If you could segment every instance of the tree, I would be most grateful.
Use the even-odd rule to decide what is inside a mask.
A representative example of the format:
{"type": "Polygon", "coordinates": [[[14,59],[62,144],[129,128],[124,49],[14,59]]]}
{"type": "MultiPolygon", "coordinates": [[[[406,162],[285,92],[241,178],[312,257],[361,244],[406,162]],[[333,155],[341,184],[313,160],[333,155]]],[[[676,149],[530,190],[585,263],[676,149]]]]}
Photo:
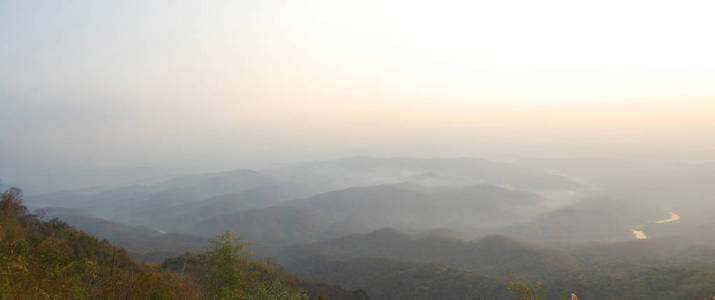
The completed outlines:
{"type": "Polygon", "coordinates": [[[542,282],[538,281],[533,285],[527,282],[514,282],[512,275],[509,271],[508,276],[510,280],[508,290],[515,294],[516,294],[516,300],[544,300],[544,295],[542,287],[542,282]]]}
{"type": "Polygon", "coordinates": [[[204,264],[206,268],[206,284],[208,295],[213,298],[223,299],[246,298],[246,292],[249,288],[249,282],[248,266],[247,262],[248,254],[244,253],[243,249],[250,244],[237,237],[230,231],[227,231],[223,234],[217,235],[215,239],[211,240],[204,259],[204,264]]]}
{"type": "Polygon", "coordinates": [[[250,254],[243,250],[251,243],[243,241],[240,237],[236,237],[230,230],[211,240],[203,260],[206,272],[206,280],[207,296],[211,299],[281,300],[304,300],[309,298],[305,292],[291,287],[278,277],[268,281],[261,274],[261,269],[257,263],[248,261],[250,254]]]}

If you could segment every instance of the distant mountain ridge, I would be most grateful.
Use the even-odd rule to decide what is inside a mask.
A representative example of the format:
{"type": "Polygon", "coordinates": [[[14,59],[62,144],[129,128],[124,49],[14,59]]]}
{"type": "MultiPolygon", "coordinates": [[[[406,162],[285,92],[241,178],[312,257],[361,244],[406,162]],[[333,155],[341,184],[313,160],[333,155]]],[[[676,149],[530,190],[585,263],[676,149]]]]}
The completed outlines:
{"type": "MultiPolygon", "coordinates": [[[[549,299],[574,292],[582,299],[608,299],[616,297],[659,299],[682,299],[700,297],[715,283],[715,225],[707,218],[709,203],[697,202],[699,196],[708,195],[707,177],[667,192],[670,175],[656,173],[657,167],[641,178],[618,178],[618,166],[594,166],[594,171],[580,178],[553,165],[555,171],[542,171],[539,167],[464,158],[446,159],[381,158],[355,157],[337,160],[299,164],[258,171],[243,170],[183,177],[163,182],[93,193],[82,190],[74,200],[72,192],[37,197],[35,203],[59,206],[51,209],[69,221],[125,246],[136,256],[153,262],[203,243],[207,238],[230,229],[257,244],[252,248],[261,259],[279,264],[307,278],[367,291],[374,299],[461,299],[473,297],[509,298],[507,272],[511,272],[516,280],[542,281],[549,299]],[[647,240],[636,240],[632,230],[645,232],[647,240]],[[633,183],[642,190],[619,193],[633,183]],[[675,212],[680,218],[661,223],[675,212]],[[607,176],[600,186],[590,181],[607,176]],[[660,197],[650,206],[647,197],[660,197]]],[[[682,169],[675,173],[684,176],[709,175],[708,166],[698,166],[694,175],[682,169]]],[[[636,176],[641,168],[634,168],[628,176],[636,176]]]]}
{"type": "MultiPolygon", "coordinates": [[[[430,159],[353,157],[340,160],[308,163],[259,171],[245,170],[184,176],[153,184],[122,187],[93,194],[85,192],[66,192],[30,197],[27,202],[34,207],[53,206],[83,209],[90,215],[125,224],[143,225],[163,230],[211,235],[221,231],[223,223],[245,224],[247,232],[254,232],[249,221],[231,220],[230,214],[248,219],[247,211],[264,212],[260,209],[290,202],[298,210],[291,212],[284,208],[276,209],[299,223],[304,219],[306,227],[325,226],[310,223],[316,216],[304,208],[311,205],[304,200],[343,190],[365,188],[364,200],[369,203],[372,192],[381,197],[382,205],[387,205],[385,193],[379,191],[389,186],[403,185],[400,190],[390,191],[398,202],[410,197],[414,203],[435,202],[433,198],[444,196],[450,199],[444,203],[456,205],[455,199],[462,198],[463,204],[469,207],[468,189],[477,189],[475,199],[492,193],[501,194],[506,199],[490,199],[496,203],[521,199],[531,203],[524,205],[513,203],[521,208],[537,209],[531,212],[513,210],[509,218],[491,218],[493,225],[511,219],[515,222],[546,208],[533,204],[544,201],[529,193],[536,191],[578,189],[577,185],[566,178],[506,163],[497,163],[479,159],[459,158],[455,159],[437,158],[430,159]],[[410,190],[414,195],[406,195],[410,190]]],[[[374,215],[382,209],[363,214],[354,213],[349,217],[329,223],[335,234],[369,231],[380,227],[400,225],[383,222],[391,218],[374,215]],[[373,227],[369,218],[382,218],[373,227]]],[[[416,224],[427,216],[413,211],[411,216],[394,219],[407,225],[416,224]]],[[[455,225],[462,226],[470,216],[466,214],[456,217],[455,225]]],[[[283,235],[299,238],[300,233],[275,233],[276,239],[283,235]]],[[[437,212],[441,210],[422,205],[420,209],[437,212]]],[[[440,225],[452,225],[443,221],[448,217],[443,214],[440,225]]],[[[334,209],[346,211],[347,207],[341,208],[335,203],[334,209]]],[[[322,211],[317,219],[327,217],[322,211]]],[[[452,209],[455,214],[465,209],[452,209]]],[[[486,218],[489,214],[482,214],[479,218],[486,218]]],[[[398,212],[394,206],[391,212],[398,212]]]]}
{"type": "Polygon", "coordinates": [[[709,292],[715,281],[715,247],[678,238],[595,244],[576,244],[568,249],[556,249],[526,241],[503,236],[490,236],[473,241],[421,235],[413,236],[388,228],[365,234],[357,234],[330,240],[284,247],[278,256],[280,263],[290,270],[306,277],[366,290],[374,299],[431,299],[438,296],[448,299],[460,299],[478,297],[505,299],[514,297],[499,290],[507,285],[507,274],[511,273],[518,280],[541,281],[548,300],[575,292],[582,299],[666,299],[698,299],[709,292]]]}
{"type": "Polygon", "coordinates": [[[283,242],[296,242],[342,236],[346,234],[367,232],[384,227],[393,227],[411,231],[435,228],[473,228],[504,225],[517,222],[537,214],[540,206],[545,200],[537,195],[483,184],[461,187],[436,189],[427,191],[408,184],[393,184],[367,187],[354,187],[339,191],[328,192],[304,199],[290,201],[271,207],[245,210],[228,215],[221,215],[199,223],[194,228],[194,233],[207,235],[218,232],[224,228],[231,228],[253,240],[274,243],[284,238],[283,242]],[[285,226],[276,227],[277,223],[285,226]]]}

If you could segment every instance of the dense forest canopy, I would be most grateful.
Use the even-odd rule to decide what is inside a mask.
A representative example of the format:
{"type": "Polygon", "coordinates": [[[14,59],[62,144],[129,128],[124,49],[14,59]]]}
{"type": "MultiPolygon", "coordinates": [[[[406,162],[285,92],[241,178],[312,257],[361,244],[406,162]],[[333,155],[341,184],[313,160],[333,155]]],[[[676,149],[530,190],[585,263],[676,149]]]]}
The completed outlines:
{"type": "Polygon", "coordinates": [[[244,249],[245,243],[236,238],[230,231],[216,237],[203,253],[188,253],[183,256],[167,260],[160,265],[137,262],[123,249],[78,230],[58,219],[44,220],[29,213],[22,201],[22,191],[16,188],[10,188],[2,193],[0,200],[0,299],[283,299],[288,300],[325,298],[336,299],[368,299],[363,293],[346,291],[338,287],[323,285],[296,277],[278,267],[250,260],[244,249]]]}

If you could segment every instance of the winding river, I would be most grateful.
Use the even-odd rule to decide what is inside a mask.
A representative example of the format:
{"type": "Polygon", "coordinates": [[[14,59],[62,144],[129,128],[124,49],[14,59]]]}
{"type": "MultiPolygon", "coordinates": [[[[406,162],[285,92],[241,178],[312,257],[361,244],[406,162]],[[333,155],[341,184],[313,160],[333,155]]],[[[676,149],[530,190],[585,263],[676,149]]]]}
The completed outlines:
{"type": "Polygon", "coordinates": [[[639,230],[631,230],[634,235],[636,238],[637,239],[647,239],[647,237],[643,231],[639,230]]]}
{"type": "Polygon", "coordinates": [[[657,221],[655,222],[659,224],[660,224],[673,222],[678,220],[681,218],[678,214],[671,212],[671,217],[669,218],[657,221]]]}
{"type": "MultiPolygon", "coordinates": [[[[672,222],[677,221],[681,218],[678,214],[671,212],[671,217],[669,218],[657,221],[654,223],[661,224],[668,223],[672,222]]],[[[641,230],[637,230],[633,229],[634,230],[631,230],[636,239],[647,239],[647,235],[641,230]]]]}

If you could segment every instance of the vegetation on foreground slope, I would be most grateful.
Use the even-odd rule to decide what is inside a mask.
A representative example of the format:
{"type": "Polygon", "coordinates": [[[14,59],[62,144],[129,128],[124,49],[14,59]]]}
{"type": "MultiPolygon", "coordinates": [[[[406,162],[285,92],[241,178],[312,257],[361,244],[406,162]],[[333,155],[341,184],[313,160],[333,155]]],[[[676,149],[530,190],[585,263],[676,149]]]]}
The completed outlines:
{"type": "MultiPolygon", "coordinates": [[[[229,232],[218,236],[204,253],[188,253],[179,257],[168,259],[159,265],[139,264],[124,250],[76,229],[57,219],[43,220],[29,213],[23,203],[20,189],[11,188],[0,195],[0,299],[321,299],[369,299],[363,291],[349,292],[337,286],[330,286],[306,280],[285,272],[282,268],[249,260],[245,250],[246,244],[229,232]]],[[[467,298],[492,299],[556,299],[575,291],[582,299],[706,299],[715,285],[715,273],[712,269],[671,266],[664,266],[618,275],[595,272],[575,272],[566,277],[552,278],[543,285],[504,281],[434,263],[418,263],[387,258],[363,257],[325,259],[309,251],[302,257],[297,257],[293,264],[310,263],[310,268],[303,268],[302,274],[315,279],[355,288],[364,288],[377,299],[463,299],[467,298]]]]}
{"type": "Polygon", "coordinates": [[[327,286],[299,279],[276,267],[248,260],[242,248],[246,245],[229,233],[217,237],[203,254],[189,254],[166,262],[160,266],[137,263],[122,249],[78,230],[57,219],[45,221],[31,215],[22,203],[22,192],[16,188],[11,188],[0,195],[0,299],[310,299],[328,295],[333,299],[367,299],[364,293],[346,291],[334,286],[327,286]]]}
{"type": "Polygon", "coordinates": [[[362,288],[374,299],[514,299],[508,288],[521,299],[538,299],[536,294],[537,286],[544,299],[555,299],[575,293],[581,300],[598,299],[708,299],[715,294],[715,265],[711,248],[689,245],[679,239],[669,240],[650,240],[591,246],[584,246],[573,251],[548,248],[528,242],[501,236],[493,236],[470,242],[439,236],[413,237],[391,229],[386,229],[367,234],[354,235],[337,239],[283,248],[278,256],[282,265],[303,277],[351,288],[362,288]],[[512,274],[515,281],[510,285],[508,273],[512,274]],[[530,282],[531,290],[525,287],[530,282]],[[684,251],[674,251],[682,247],[684,251]]]}

